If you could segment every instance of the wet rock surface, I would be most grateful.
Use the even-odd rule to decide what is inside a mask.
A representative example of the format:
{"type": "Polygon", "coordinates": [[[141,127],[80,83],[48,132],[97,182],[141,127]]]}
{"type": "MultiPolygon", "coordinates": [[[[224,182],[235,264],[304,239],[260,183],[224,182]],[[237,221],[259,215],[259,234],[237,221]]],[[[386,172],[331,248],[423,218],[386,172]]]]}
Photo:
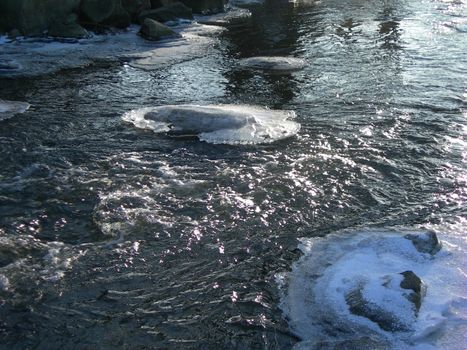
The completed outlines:
{"type": "Polygon", "coordinates": [[[400,273],[405,277],[400,284],[400,287],[404,289],[413,290],[407,297],[408,300],[412,302],[417,313],[419,312],[423,299],[426,294],[426,287],[422,280],[412,271],[407,271],[400,273]]]}
{"type": "Polygon", "coordinates": [[[146,18],[143,23],[139,32],[141,36],[148,40],[156,41],[164,38],[179,37],[180,35],[168,27],[156,21],[149,18],[146,18]]]}

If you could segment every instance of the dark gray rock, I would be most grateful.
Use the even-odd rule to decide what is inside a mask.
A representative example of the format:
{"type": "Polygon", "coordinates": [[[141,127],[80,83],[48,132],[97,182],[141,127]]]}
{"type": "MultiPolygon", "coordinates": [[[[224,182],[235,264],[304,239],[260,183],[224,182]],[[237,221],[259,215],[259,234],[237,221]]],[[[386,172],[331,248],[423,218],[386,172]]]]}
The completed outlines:
{"type": "Polygon", "coordinates": [[[122,3],[118,3],[115,7],[113,12],[110,16],[110,17],[103,21],[102,24],[113,27],[120,28],[124,28],[128,27],[131,23],[132,19],[130,15],[124,8],[121,4],[122,3]]]}
{"type": "Polygon", "coordinates": [[[9,31],[16,28],[24,35],[42,35],[49,27],[53,23],[66,17],[77,10],[81,0],[0,0],[0,28],[4,31],[9,31]]]}
{"type": "Polygon", "coordinates": [[[122,0],[122,6],[131,17],[132,21],[136,22],[141,12],[151,9],[151,1],[149,0],[122,0]]]}
{"type": "Polygon", "coordinates": [[[85,21],[88,21],[95,24],[100,23],[110,18],[116,9],[120,2],[119,0],[82,0],[81,2],[80,11],[81,15],[85,21]]]}
{"type": "Polygon", "coordinates": [[[428,232],[417,234],[408,234],[403,237],[407,239],[411,240],[416,249],[420,252],[424,253],[428,253],[432,255],[436,254],[443,247],[437,236],[435,232],[429,231],[428,232]]]}
{"type": "Polygon", "coordinates": [[[423,299],[426,294],[426,287],[422,280],[412,271],[406,271],[401,273],[404,277],[399,286],[404,289],[412,290],[413,291],[408,295],[407,299],[413,303],[417,314],[419,312],[423,299]]]}
{"type": "Polygon", "coordinates": [[[18,37],[21,36],[21,32],[17,29],[14,29],[10,30],[7,34],[8,38],[14,40],[18,37]]]}
{"type": "Polygon", "coordinates": [[[71,14],[66,18],[62,21],[57,21],[51,24],[49,28],[48,35],[53,37],[66,38],[84,38],[89,37],[88,31],[79,25],[77,21],[78,16],[75,14],[71,14]]]}
{"type": "Polygon", "coordinates": [[[155,9],[144,11],[140,13],[139,18],[139,22],[143,23],[146,18],[149,18],[159,22],[163,22],[174,21],[180,18],[185,19],[193,19],[192,9],[186,6],[180,2],[175,2],[175,3],[155,9]]]}
{"type": "Polygon", "coordinates": [[[202,14],[212,14],[222,12],[224,11],[224,0],[181,0],[185,5],[193,9],[193,13],[202,14]]]}
{"type": "Polygon", "coordinates": [[[140,30],[139,34],[148,40],[152,40],[156,41],[164,38],[175,37],[181,36],[168,27],[152,19],[146,18],[140,30]]]}

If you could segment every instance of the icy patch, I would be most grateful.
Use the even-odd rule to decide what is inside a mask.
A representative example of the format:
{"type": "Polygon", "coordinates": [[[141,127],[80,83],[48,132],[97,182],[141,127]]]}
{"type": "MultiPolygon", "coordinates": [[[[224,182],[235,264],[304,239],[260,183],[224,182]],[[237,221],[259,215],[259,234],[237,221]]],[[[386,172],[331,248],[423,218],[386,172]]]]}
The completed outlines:
{"type": "Polygon", "coordinates": [[[303,59],[291,57],[279,57],[260,56],[256,57],[252,57],[243,59],[239,62],[240,67],[250,69],[255,69],[266,70],[276,72],[287,72],[301,70],[307,66],[307,62],[303,59]]]}
{"type": "Polygon", "coordinates": [[[65,68],[75,68],[87,66],[98,60],[115,61],[119,62],[122,60],[129,61],[130,65],[145,69],[154,69],[204,56],[208,52],[207,48],[213,45],[218,34],[225,29],[219,27],[203,25],[195,23],[191,24],[183,23],[172,28],[181,35],[180,39],[153,42],[145,40],[138,35],[139,26],[131,26],[126,30],[113,35],[95,35],[90,38],[57,41],[49,38],[22,38],[10,43],[3,43],[0,62],[0,75],[12,77],[19,76],[31,76],[52,73],[65,68]]]}
{"type": "Polygon", "coordinates": [[[272,110],[256,106],[240,105],[209,105],[205,106],[193,105],[167,105],[157,107],[132,110],[124,115],[123,119],[139,128],[148,129],[158,133],[167,133],[175,135],[195,135],[201,140],[209,143],[220,144],[254,144],[269,143],[296,135],[301,125],[291,120],[295,117],[295,112],[289,111],[272,110]]]}
{"type": "Polygon", "coordinates": [[[28,110],[30,106],[29,104],[25,102],[13,101],[1,100],[0,98],[0,121],[3,120],[10,118],[16,114],[23,113],[28,110]]]}
{"type": "Polygon", "coordinates": [[[129,65],[136,68],[147,70],[154,70],[169,65],[178,63],[205,56],[209,51],[208,49],[214,44],[216,36],[224,30],[223,28],[195,23],[189,26],[183,26],[172,28],[181,34],[181,38],[173,40],[168,40],[159,44],[154,50],[148,50],[125,56],[133,60],[129,62],[129,65]]]}
{"type": "Polygon", "coordinates": [[[8,278],[4,275],[0,274],[0,291],[7,291],[9,289],[10,285],[8,278]]]}
{"type": "Polygon", "coordinates": [[[281,308],[292,330],[303,340],[296,348],[317,349],[354,344],[358,348],[393,349],[461,349],[466,342],[467,326],[467,263],[464,258],[465,238],[451,235],[442,235],[443,247],[436,255],[420,252],[412,241],[404,236],[408,233],[423,236],[425,232],[382,231],[342,232],[321,238],[303,239],[300,248],[305,255],[294,265],[290,273],[276,276],[282,290],[281,308]],[[401,272],[412,271],[423,281],[421,292],[423,297],[419,311],[411,298],[412,289],[403,288],[401,272]]]}

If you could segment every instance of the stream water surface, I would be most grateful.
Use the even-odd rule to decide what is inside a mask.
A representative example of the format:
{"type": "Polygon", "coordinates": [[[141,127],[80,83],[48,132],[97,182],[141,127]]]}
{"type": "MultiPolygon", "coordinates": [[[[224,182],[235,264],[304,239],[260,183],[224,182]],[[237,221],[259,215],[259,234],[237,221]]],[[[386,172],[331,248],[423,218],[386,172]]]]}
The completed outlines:
{"type": "MultiPolygon", "coordinates": [[[[0,349],[248,349],[335,348],[325,341],[332,340],[339,348],[364,349],[353,338],[373,341],[367,348],[461,349],[466,346],[466,271],[465,260],[467,175],[466,171],[467,97],[467,6],[465,1],[418,0],[287,2],[273,0],[251,6],[252,19],[226,28],[202,56],[160,68],[142,69],[123,62],[98,62],[86,68],[64,70],[37,77],[0,78],[0,99],[29,102],[30,109],[0,122],[0,349]],[[327,326],[307,331],[302,320],[327,310],[310,305],[299,289],[307,283],[296,262],[314,252],[310,247],[298,249],[300,241],[342,232],[349,237],[358,231],[380,240],[386,231],[423,230],[434,230],[444,242],[439,271],[446,279],[426,275],[431,283],[453,284],[445,310],[438,313],[448,326],[412,336],[396,334],[392,338],[382,331],[376,337],[364,327],[351,329],[352,337],[338,325],[347,321],[319,318],[327,326]],[[176,104],[217,105],[242,104],[295,112],[294,121],[302,126],[295,136],[269,143],[249,144],[214,144],[191,137],[154,132],[123,120],[126,113],[142,108],[176,104]],[[284,74],[244,69],[237,64],[243,57],[276,55],[298,57],[307,61],[305,69],[284,74]],[[294,305],[294,297],[305,298],[294,305]]],[[[433,262],[428,261],[396,266],[424,274],[422,267],[433,262]]],[[[327,268],[330,260],[313,259],[314,274],[327,268]]],[[[357,267],[377,260],[347,259],[357,267]]]]}

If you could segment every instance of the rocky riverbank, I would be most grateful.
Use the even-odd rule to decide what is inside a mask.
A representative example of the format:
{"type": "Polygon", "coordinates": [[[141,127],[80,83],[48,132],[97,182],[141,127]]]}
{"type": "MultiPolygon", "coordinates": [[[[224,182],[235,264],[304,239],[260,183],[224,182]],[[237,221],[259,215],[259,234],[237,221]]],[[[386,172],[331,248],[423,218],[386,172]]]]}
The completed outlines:
{"type": "Polygon", "coordinates": [[[0,3],[0,34],[5,34],[12,39],[19,36],[48,36],[62,38],[84,38],[89,37],[91,32],[101,33],[116,28],[120,29],[129,27],[133,23],[143,24],[147,18],[160,22],[170,21],[179,18],[193,19],[193,14],[212,14],[224,11],[225,0],[182,0],[178,1],[172,0],[5,0],[0,3]]]}

